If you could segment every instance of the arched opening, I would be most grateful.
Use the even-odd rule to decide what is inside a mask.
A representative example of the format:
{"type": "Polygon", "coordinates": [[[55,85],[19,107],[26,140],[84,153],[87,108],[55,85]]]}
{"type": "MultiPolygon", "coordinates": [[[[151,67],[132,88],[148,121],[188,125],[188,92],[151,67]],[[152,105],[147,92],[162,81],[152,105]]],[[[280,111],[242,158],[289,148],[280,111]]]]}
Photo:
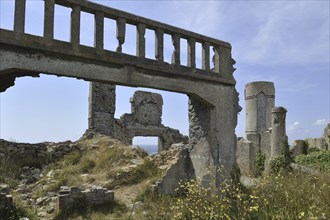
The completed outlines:
{"type": "Polygon", "coordinates": [[[138,146],[144,149],[148,154],[149,155],[153,155],[158,153],[159,138],[158,137],[142,136],[135,136],[133,139],[133,146],[138,146]]]}

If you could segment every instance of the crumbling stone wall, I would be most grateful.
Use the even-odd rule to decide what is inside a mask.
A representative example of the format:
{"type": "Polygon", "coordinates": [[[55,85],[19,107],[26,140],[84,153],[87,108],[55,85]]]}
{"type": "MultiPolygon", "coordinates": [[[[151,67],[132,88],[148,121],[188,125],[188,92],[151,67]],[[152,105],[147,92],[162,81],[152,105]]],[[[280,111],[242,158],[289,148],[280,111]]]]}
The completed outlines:
{"type": "Polygon", "coordinates": [[[180,181],[183,181],[196,178],[193,168],[192,162],[190,157],[190,153],[188,148],[187,145],[181,144],[175,144],[177,145],[172,147],[177,148],[178,152],[177,152],[175,160],[171,165],[166,171],[164,176],[162,177],[160,181],[156,182],[155,184],[151,186],[153,192],[155,193],[159,193],[173,195],[177,195],[178,193],[177,189],[181,188],[180,187],[180,181]]]}
{"type": "Polygon", "coordinates": [[[114,124],[114,120],[116,95],[115,90],[116,86],[111,84],[107,84],[96,82],[91,82],[89,90],[90,94],[89,95],[89,109],[88,128],[93,131],[106,135],[112,135],[113,128],[114,124]]]}
{"type": "Polygon", "coordinates": [[[304,140],[295,140],[294,139],[293,144],[291,151],[291,155],[294,157],[301,154],[305,154],[305,156],[308,152],[308,146],[304,140]]]}
{"type": "Polygon", "coordinates": [[[114,192],[105,188],[99,187],[89,189],[82,191],[80,188],[76,187],[72,187],[70,188],[66,186],[61,186],[60,191],[59,190],[57,199],[58,203],[58,209],[60,210],[65,209],[73,205],[74,202],[81,199],[86,200],[87,204],[92,206],[96,205],[100,205],[109,203],[114,202],[114,192]]]}
{"type": "Polygon", "coordinates": [[[73,151],[80,150],[82,146],[74,142],[69,141],[57,143],[47,142],[34,144],[22,143],[11,142],[1,139],[0,140],[0,157],[15,158],[19,157],[26,158],[39,158],[41,162],[42,158],[43,159],[51,161],[62,158],[64,156],[73,151]]]}
{"type": "Polygon", "coordinates": [[[140,91],[136,91],[130,100],[131,106],[131,113],[124,114],[118,119],[114,118],[115,104],[115,87],[110,85],[103,85],[98,83],[90,87],[92,91],[90,95],[90,113],[91,117],[96,117],[96,119],[91,118],[88,131],[92,131],[107,135],[119,140],[126,144],[132,144],[133,138],[137,136],[156,136],[159,138],[158,151],[169,148],[173,143],[188,142],[188,138],[184,136],[177,130],[164,126],[161,122],[163,101],[161,95],[155,93],[140,91]],[[104,121],[100,120],[104,117],[104,121]]]}
{"type": "Polygon", "coordinates": [[[188,108],[189,124],[189,143],[193,146],[194,146],[202,139],[208,136],[210,129],[210,108],[198,99],[192,96],[190,97],[189,98],[188,108]]]}
{"type": "Polygon", "coordinates": [[[131,114],[126,114],[122,116],[123,121],[130,124],[130,123],[139,124],[145,126],[160,126],[161,124],[163,100],[161,95],[155,93],[139,91],[136,91],[133,96],[130,100],[131,106],[131,114]],[[132,117],[129,119],[130,115],[132,117]]]}
{"type": "Polygon", "coordinates": [[[321,150],[329,150],[330,148],[330,123],[328,123],[326,127],[324,129],[323,135],[319,138],[307,138],[305,141],[308,147],[309,148],[313,148],[315,147],[321,150]]]}

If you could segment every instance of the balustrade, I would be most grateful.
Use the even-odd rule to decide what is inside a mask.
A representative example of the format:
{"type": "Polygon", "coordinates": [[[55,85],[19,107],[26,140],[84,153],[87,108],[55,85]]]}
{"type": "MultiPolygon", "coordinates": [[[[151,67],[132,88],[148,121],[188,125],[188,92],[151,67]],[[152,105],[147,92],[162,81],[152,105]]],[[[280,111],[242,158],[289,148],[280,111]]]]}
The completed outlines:
{"type": "MultiPolygon", "coordinates": [[[[86,1],[78,0],[45,0],[44,15],[44,40],[49,41],[54,39],[54,14],[55,4],[71,8],[71,25],[70,42],[74,45],[80,45],[80,28],[81,24],[80,20],[82,11],[92,13],[95,19],[94,47],[99,50],[104,50],[104,19],[108,18],[116,21],[116,37],[118,41],[116,52],[122,53],[126,35],[126,24],[134,25],[136,28],[136,56],[139,58],[146,58],[146,40],[145,36],[146,30],[151,30],[155,32],[155,59],[164,63],[164,34],[171,35],[173,47],[172,59],[171,63],[176,66],[181,65],[180,57],[181,53],[181,48],[180,43],[181,39],[187,40],[187,67],[194,69],[196,68],[196,44],[199,43],[202,47],[202,51],[200,63],[202,70],[211,71],[210,60],[210,48],[212,48],[214,53],[212,60],[214,65],[213,72],[220,73],[225,73],[229,71],[226,69],[231,63],[231,47],[228,43],[211,38],[188,31],[158,22],[141,17],[121,11],[86,1]]],[[[26,0],[15,0],[14,32],[20,34],[24,34],[25,21],[26,0]]]]}

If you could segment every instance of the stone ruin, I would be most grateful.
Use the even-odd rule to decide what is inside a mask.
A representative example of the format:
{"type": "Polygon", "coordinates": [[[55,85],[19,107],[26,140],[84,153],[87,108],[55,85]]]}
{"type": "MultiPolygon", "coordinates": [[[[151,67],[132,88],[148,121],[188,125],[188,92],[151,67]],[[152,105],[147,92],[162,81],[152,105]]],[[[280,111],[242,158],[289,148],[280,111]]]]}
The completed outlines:
{"type": "Polygon", "coordinates": [[[321,137],[317,138],[307,138],[304,140],[294,140],[293,142],[292,151],[292,155],[295,156],[299,155],[300,154],[307,154],[309,148],[316,148],[320,150],[330,150],[330,123],[328,123],[326,127],[325,126],[324,131],[321,137]]]}
{"type": "Polygon", "coordinates": [[[162,113],[163,100],[161,95],[149,92],[137,91],[130,100],[131,104],[131,113],[125,114],[118,119],[114,118],[115,110],[115,104],[116,98],[115,85],[92,82],[90,85],[89,108],[89,127],[87,132],[95,132],[115,138],[126,144],[131,145],[134,137],[137,136],[158,136],[158,152],[168,149],[172,144],[181,142],[188,143],[188,137],[183,135],[177,130],[164,126],[161,121],[162,113]]]}
{"type": "Polygon", "coordinates": [[[323,135],[319,138],[309,138],[305,139],[306,145],[310,148],[319,148],[321,150],[330,150],[330,123],[328,123],[326,127],[324,129],[323,135]]]}
{"type": "Polygon", "coordinates": [[[240,138],[237,145],[237,150],[236,154],[237,158],[237,162],[240,168],[241,174],[245,176],[258,176],[258,171],[256,165],[256,158],[258,153],[265,154],[265,166],[266,172],[269,168],[269,161],[281,154],[283,145],[287,144],[287,140],[285,122],[287,109],[280,107],[275,107],[275,92],[274,83],[261,81],[259,82],[254,82],[250,83],[245,86],[246,125],[246,139],[240,138]]]}
{"type": "Polygon", "coordinates": [[[59,191],[58,194],[57,199],[58,205],[58,209],[61,210],[65,209],[69,207],[75,202],[80,199],[87,201],[88,205],[94,206],[95,205],[99,205],[108,204],[114,202],[114,192],[105,188],[99,187],[89,189],[82,191],[80,188],[76,187],[72,187],[70,188],[66,186],[62,186],[59,191]]]}

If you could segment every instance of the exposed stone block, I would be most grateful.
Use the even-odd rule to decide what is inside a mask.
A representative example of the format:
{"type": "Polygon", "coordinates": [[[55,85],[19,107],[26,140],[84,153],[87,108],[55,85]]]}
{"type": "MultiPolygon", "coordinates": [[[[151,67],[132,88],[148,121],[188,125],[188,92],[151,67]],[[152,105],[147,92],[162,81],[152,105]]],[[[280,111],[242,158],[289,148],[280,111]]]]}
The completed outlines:
{"type": "Polygon", "coordinates": [[[112,202],[114,202],[114,192],[109,190],[105,188],[99,187],[87,189],[83,191],[79,188],[78,187],[74,187],[70,188],[65,186],[62,186],[59,191],[57,196],[58,200],[58,206],[59,210],[64,209],[69,207],[74,203],[76,199],[83,198],[87,199],[88,205],[100,205],[112,202]]]}

